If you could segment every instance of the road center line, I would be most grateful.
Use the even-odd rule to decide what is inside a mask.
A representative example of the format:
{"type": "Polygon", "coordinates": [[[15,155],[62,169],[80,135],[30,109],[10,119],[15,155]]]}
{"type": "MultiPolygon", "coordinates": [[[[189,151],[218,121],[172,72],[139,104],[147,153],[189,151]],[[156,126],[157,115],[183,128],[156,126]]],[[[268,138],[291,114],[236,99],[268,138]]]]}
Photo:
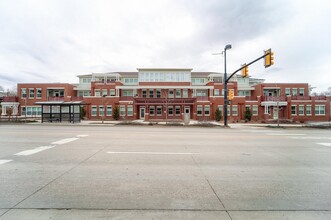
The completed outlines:
{"type": "Polygon", "coordinates": [[[306,139],[319,140],[328,139],[326,140],[331,140],[331,137],[290,137],[293,139],[306,139]]]}
{"type": "Polygon", "coordinates": [[[138,154],[155,155],[191,155],[200,154],[198,153],[184,153],[178,152],[180,153],[172,152],[108,152],[106,153],[113,154],[138,154]]]}
{"type": "Polygon", "coordinates": [[[64,139],[51,143],[53,145],[60,145],[68,143],[79,139],[80,138],[68,138],[64,139]]]}
{"type": "Polygon", "coordinates": [[[0,165],[13,161],[11,160],[0,160],[0,165]]]}
{"type": "Polygon", "coordinates": [[[79,138],[80,137],[85,137],[90,136],[85,134],[81,134],[76,136],[79,138]]]}
{"type": "Polygon", "coordinates": [[[13,155],[20,156],[26,156],[34,154],[48,149],[55,147],[54,145],[50,146],[43,146],[30,150],[23,151],[15,154],[13,155]]]}
{"type": "Polygon", "coordinates": [[[293,134],[279,133],[270,133],[266,135],[275,136],[302,136],[306,134],[293,134]]]}

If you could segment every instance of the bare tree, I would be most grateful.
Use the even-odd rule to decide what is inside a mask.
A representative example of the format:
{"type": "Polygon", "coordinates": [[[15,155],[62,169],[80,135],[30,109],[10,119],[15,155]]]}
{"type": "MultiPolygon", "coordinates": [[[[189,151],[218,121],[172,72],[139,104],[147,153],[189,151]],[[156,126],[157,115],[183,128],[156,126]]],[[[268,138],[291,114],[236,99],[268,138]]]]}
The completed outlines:
{"type": "Polygon", "coordinates": [[[14,86],[10,89],[7,89],[7,96],[17,96],[17,88],[18,87],[14,86]]]}
{"type": "Polygon", "coordinates": [[[10,121],[12,113],[13,113],[13,111],[12,107],[8,107],[10,108],[6,108],[6,113],[9,117],[8,121],[9,120],[10,121]]]}

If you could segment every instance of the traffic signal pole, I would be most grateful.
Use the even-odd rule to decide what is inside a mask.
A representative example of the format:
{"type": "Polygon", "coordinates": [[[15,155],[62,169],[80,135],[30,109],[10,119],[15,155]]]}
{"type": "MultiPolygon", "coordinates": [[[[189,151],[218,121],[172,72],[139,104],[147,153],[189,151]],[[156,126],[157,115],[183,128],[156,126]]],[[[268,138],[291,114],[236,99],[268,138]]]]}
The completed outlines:
{"type": "Polygon", "coordinates": [[[270,56],[269,64],[267,65],[264,66],[266,67],[268,67],[274,64],[272,63],[271,63],[273,58],[273,54],[271,51],[271,49],[268,50],[264,52],[266,53],[260,57],[249,63],[244,65],[240,68],[235,71],[227,78],[226,67],[226,51],[224,51],[225,64],[224,79],[224,126],[227,127],[228,127],[227,117],[228,115],[227,111],[228,107],[228,96],[227,98],[228,93],[227,88],[227,84],[232,77],[237,73],[243,69],[256,62],[268,56],[270,56]]]}

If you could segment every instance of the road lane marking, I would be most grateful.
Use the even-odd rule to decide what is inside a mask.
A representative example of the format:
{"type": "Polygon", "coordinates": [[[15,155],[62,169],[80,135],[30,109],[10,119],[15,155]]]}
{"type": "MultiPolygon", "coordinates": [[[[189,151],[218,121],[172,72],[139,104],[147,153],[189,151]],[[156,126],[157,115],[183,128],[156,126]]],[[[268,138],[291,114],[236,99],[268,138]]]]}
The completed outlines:
{"type": "Polygon", "coordinates": [[[330,146],[331,148],[331,143],[317,143],[317,144],[325,146],[330,146]]]}
{"type": "Polygon", "coordinates": [[[86,137],[90,135],[82,134],[81,135],[77,135],[78,139],[80,137],[86,137]]]}
{"type": "Polygon", "coordinates": [[[11,160],[0,160],[0,165],[13,161],[11,160]]]}
{"type": "Polygon", "coordinates": [[[64,139],[51,143],[53,145],[60,145],[68,143],[79,139],[80,138],[68,138],[64,139]]]}
{"type": "Polygon", "coordinates": [[[307,134],[293,134],[279,133],[270,133],[266,135],[275,136],[302,136],[307,134]]]}
{"type": "Polygon", "coordinates": [[[172,152],[108,152],[106,153],[113,154],[138,154],[155,155],[191,155],[200,154],[198,153],[182,153],[178,152],[180,153],[172,152]]]}
{"type": "Polygon", "coordinates": [[[319,140],[328,139],[326,140],[331,140],[331,137],[290,137],[293,139],[306,139],[319,140]]]}
{"type": "Polygon", "coordinates": [[[246,132],[257,133],[272,132],[281,132],[283,131],[279,131],[267,130],[242,130],[240,131],[246,132]]]}
{"type": "Polygon", "coordinates": [[[52,146],[43,146],[30,150],[23,151],[15,154],[13,155],[20,156],[26,156],[41,152],[42,151],[55,147],[54,145],[52,146]]]}

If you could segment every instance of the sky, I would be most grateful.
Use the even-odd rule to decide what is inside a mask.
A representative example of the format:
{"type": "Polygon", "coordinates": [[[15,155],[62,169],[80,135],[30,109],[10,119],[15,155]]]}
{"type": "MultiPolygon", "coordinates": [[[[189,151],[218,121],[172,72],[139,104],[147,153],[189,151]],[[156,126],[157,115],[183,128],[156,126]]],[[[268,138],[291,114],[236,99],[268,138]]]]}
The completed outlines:
{"type": "Polygon", "coordinates": [[[222,52],[226,44],[231,44],[233,49],[227,50],[227,72],[231,73],[240,68],[241,64],[250,62],[264,54],[264,50],[271,48],[274,53],[274,65],[265,69],[263,59],[249,66],[250,77],[262,78],[271,83],[307,83],[316,88],[312,91],[319,92],[326,91],[331,85],[331,1],[323,0],[274,0],[270,1],[256,0],[56,0],[0,0],[0,86],[9,89],[20,83],[50,83],[55,82],[78,83],[77,75],[88,74],[95,72],[137,71],[137,68],[191,68],[196,71],[224,72],[224,56],[211,54],[222,52]]]}

